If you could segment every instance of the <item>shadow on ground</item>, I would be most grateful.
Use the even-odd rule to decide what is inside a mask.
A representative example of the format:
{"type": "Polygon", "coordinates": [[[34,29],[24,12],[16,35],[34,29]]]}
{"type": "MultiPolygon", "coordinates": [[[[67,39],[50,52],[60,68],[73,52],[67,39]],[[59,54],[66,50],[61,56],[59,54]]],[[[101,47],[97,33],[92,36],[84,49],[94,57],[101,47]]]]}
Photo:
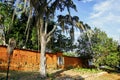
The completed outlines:
{"type": "Polygon", "coordinates": [[[51,74],[50,73],[52,80],[86,80],[84,78],[79,75],[72,76],[64,74],[61,74],[65,71],[66,71],[71,69],[62,69],[64,70],[60,70],[51,74]]]}
{"type": "MultiPolygon", "coordinates": [[[[9,79],[7,80],[40,80],[42,79],[37,79],[39,74],[38,72],[28,72],[14,71],[10,71],[9,75],[9,79]]],[[[0,80],[6,80],[6,71],[0,71],[0,80]],[[1,74],[2,74],[2,75],[1,76],[1,74]]]]}
{"type": "Polygon", "coordinates": [[[120,73],[120,70],[114,69],[102,68],[100,69],[109,73],[120,73]]]}
{"type": "MultiPolygon", "coordinates": [[[[59,70],[53,73],[48,73],[47,77],[46,78],[42,78],[39,73],[40,72],[28,72],[14,71],[10,71],[9,78],[9,80],[86,80],[79,75],[73,76],[66,75],[64,74],[60,74],[63,73],[63,72],[68,70],[70,69],[65,69],[63,70],[59,70]]],[[[6,80],[6,71],[0,71],[0,80],[6,80]]]]}

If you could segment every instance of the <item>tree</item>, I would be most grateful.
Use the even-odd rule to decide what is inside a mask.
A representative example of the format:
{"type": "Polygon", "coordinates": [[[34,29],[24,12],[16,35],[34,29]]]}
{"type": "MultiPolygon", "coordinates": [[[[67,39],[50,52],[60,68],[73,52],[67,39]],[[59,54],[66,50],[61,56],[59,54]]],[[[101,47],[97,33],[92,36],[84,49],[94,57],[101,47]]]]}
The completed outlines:
{"type": "MultiPolygon", "coordinates": [[[[76,7],[72,0],[53,0],[55,1],[51,0],[25,0],[23,1],[19,1],[16,5],[15,9],[14,10],[13,18],[14,18],[15,14],[20,14],[25,12],[28,13],[29,16],[28,17],[26,29],[29,31],[29,27],[32,25],[29,25],[33,22],[33,18],[35,19],[33,25],[34,23],[37,29],[38,39],[38,46],[39,44],[41,45],[41,49],[40,52],[41,50],[40,61],[40,73],[44,78],[46,75],[46,59],[45,54],[46,50],[46,46],[49,41],[51,37],[51,35],[54,31],[56,29],[56,25],[53,24],[53,27],[51,31],[49,32],[47,31],[49,26],[48,26],[51,21],[51,17],[56,16],[54,15],[57,9],[61,11],[61,12],[65,10],[66,8],[70,17],[70,8],[74,9],[75,11],[76,9],[76,7]]],[[[58,24],[63,24],[60,26],[63,26],[63,31],[65,27],[64,25],[65,21],[65,20],[61,19],[60,15],[59,17],[57,25],[58,24]]],[[[77,22],[73,25],[78,27],[81,28],[81,26],[79,22],[77,22]]],[[[68,19],[67,20],[71,20],[68,22],[72,22],[72,18],[71,17],[68,19]]],[[[72,31],[70,32],[73,32],[73,27],[71,29],[72,31]]]]}
{"type": "Polygon", "coordinates": [[[79,56],[84,59],[91,59],[92,57],[92,51],[91,47],[92,47],[91,43],[91,39],[93,34],[93,30],[91,28],[88,24],[84,24],[82,21],[81,23],[85,29],[86,30],[82,33],[81,34],[77,41],[78,41],[79,44],[77,45],[78,49],[77,51],[78,55],[79,56]]]}
{"type": "Polygon", "coordinates": [[[92,33],[87,31],[89,30],[86,30],[86,32],[82,34],[81,35],[79,39],[78,38],[78,43],[79,43],[77,52],[78,52],[80,57],[84,59],[93,59],[93,61],[95,65],[95,66],[99,67],[97,66],[102,65],[115,66],[119,64],[119,57],[118,59],[119,52],[118,54],[116,47],[117,49],[117,42],[115,41],[111,38],[109,38],[105,32],[100,30],[101,29],[95,28],[93,31],[92,35],[90,37],[90,33],[92,33]],[[87,36],[88,34],[89,36],[89,37],[87,36]]]}
{"type": "MultiPolygon", "coordinates": [[[[72,51],[72,49],[74,46],[72,42],[72,39],[69,37],[64,35],[64,33],[62,33],[62,29],[58,29],[58,27],[54,32],[51,40],[50,41],[47,45],[47,49],[52,52],[65,52],[72,51]]],[[[68,33],[67,31],[66,33],[68,33]]]]}
{"type": "Polygon", "coordinates": [[[116,50],[115,52],[110,52],[109,55],[107,55],[104,61],[106,61],[104,63],[109,66],[111,67],[115,67],[114,68],[118,66],[119,66],[119,60],[120,62],[119,54],[116,50]]]}
{"type": "Polygon", "coordinates": [[[92,57],[92,55],[90,47],[91,47],[89,41],[89,40],[86,33],[82,33],[78,40],[77,39],[78,43],[78,46],[77,44],[78,50],[77,49],[78,56],[79,56],[84,59],[91,59],[92,57]]]}
{"type": "Polygon", "coordinates": [[[10,27],[9,23],[11,22],[12,11],[12,7],[8,5],[7,5],[4,3],[0,2],[0,27],[2,27],[2,35],[1,33],[2,38],[1,41],[2,39],[2,43],[3,41],[5,46],[6,42],[5,36],[6,38],[5,34],[6,36],[6,31],[10,30],[9,29],[9,25],[10,27]],[[8,12],[9,12],[9,13],[8,14],[8,12]]]}
{"type": "Polygon", "coordinates": [[[33,26],[35,25],[31,23],[30,25],[34,25],[32,26],[30,26],[29,31],[25,30],[26,29],[26,25],[28,17],[29,16],[25,13],[22,13],[18,15],[14,15],[14,19],[13,21],[11,20],[13,16],[14,5],[10,4],[12,5],[8,4],[8,2],[4,2],[5,1],[3,0],[3,2],[1,2],[0,3],[0,7],[1,5],[0,10],[0,16],[1,14],[0,18],[1,16],[0,21],[0,27],[3,27],[3,31],[0,36],[1,36],[1,43],[2,45],[4,41],[4,45],[8,44],[8,42],[9,38],[14,37],[14,38],[16,41],[17,42],[16,47],[18,48],[22,48],[31,49],[38,50],[38,46],[37,33],[37,29],[33,26]],[[34,45],[34,46],[31,45],[35,44],[34,45]]]}
{"type": "MultiPolygon", "coordinates": [[[[100,30],[100,29],[95,28],[94,30],[94,34],[91,41],[92,41],[92,48],[94,55],[94,60],[96,65],[99,66],[99,64],[101,64],[108,65],[110,57],[112,56],[110,55],[116,55],[117,49],[116,50],[117,46],[117,42],[116,42],[111,38],[109,38],[105,32],[100,30]]],[[[116,57],[117,59],[117,56],[114,56],[114,59],[116,57]]],[[[114,63],[115,62],[117,61],[113,61],[113,65],[114,63]]]]}

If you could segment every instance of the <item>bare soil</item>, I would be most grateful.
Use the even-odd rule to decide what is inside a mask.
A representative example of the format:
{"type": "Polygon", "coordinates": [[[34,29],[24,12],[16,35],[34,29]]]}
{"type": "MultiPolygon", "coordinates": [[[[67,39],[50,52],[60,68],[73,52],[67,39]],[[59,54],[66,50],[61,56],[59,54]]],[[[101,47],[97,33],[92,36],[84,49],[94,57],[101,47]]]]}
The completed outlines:
{"type": "MultiPolygon", "coordinates": [[[[48,70],[48,77],[46,78],[41,78],[39,74],[39,72],[22,72],[10,71],[10,79],[8,80],[120,80],[120,73],[111,73],[105,72],[93,73],[89,73],[77,72],[71,69],[69,70],[48,70]]],[[[0,80],[5,80],[5,77],[6,73],[4,72],[0,72],[0,80]]]]}
{"type": "Polygon", "coordinates": [[[74,71],[71,69],[72,70],[67,70],[63,71],[65,70],[61,71],[63,70],[57,71],[54,72],[53,70],[54,74],[53,74],[55,78],[52,80],[56,79],[57,80],[120,80],[120,73],[111,73],[113,72],[110,73],[106,72],[92,73],[83,73],[74,71]]]}

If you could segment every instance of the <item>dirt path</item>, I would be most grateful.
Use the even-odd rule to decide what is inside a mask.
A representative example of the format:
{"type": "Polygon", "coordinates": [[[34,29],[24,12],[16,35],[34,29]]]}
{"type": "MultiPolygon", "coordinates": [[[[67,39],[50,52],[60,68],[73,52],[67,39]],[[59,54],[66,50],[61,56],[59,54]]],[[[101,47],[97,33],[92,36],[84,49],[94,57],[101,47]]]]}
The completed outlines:
{"type": "Polygon", "coordinates": [[[105,72],[95,73],[86,73],[76,72],[72,70],[60,71],[62,70],[55,72],[53,73],[55,74],[53,74],[55,78],[55,80],[120,80],[120,73],[109,73],[105,72]]]}
{"type": "Polygon", "coordinates": [[[98,76],[94,76],[86,78],[84,79],[87,80],[120,80],[120,74],[107,73],[105,74],[103,74],[98,76]]]}

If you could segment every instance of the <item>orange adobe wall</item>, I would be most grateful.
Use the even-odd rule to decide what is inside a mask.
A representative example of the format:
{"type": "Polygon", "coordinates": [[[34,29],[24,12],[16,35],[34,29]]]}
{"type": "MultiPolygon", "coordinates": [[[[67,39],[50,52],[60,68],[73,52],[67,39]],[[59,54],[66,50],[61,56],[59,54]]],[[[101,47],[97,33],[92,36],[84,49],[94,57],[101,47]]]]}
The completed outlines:
{"type": "Polygon", "coordinates": [[[64,56],[64,68],[71,67],[82,67],[82,60],[80,58],[74,57],[70,57],[64,56]]]}
{"type": "MultiPolygon", "coordinates": [[[[30,71],[35,71],[39,70],[40,58],[40,53],[36,51],[27,50],[23,50],[15,49],[12,56],[11,61],[10,68],[11,70],[15,70],[30,71]]],[[[7,47],[5,46],[0,46],[0,69],[7,69],[7,58],[8,60],[7,55],[7,47]]],[[[47,66],[45,67],[50,68],[57,68],[57,53],[51,53],[46,53],[46,60],[47,66]]],[[[63,55],[62,54],[62,53],[58,53],[59,54],[63,55]]]]}
{"type": "Polygon", "coordinates": [[[7,57],[6,52],[7,54],[6,47],[1,47],[0,45],[0,69],[4,69],[7,68],[7,57]]]}
{"type": "MultiPolygon", "coordinates": [[[[24,71],[37,71],[39,70],[40,58],[40,53],[36,51],[26,50],[15,49],[14,51],[11,59],[10,70],[15,70],[19,71],[17,70],[24,71]]],[[[80,66],[80,67],[82,66],[82,62],[79,58],[71,57],[67,57],[62,55],[62,53],[46,53],[46,61],[47,65],[46,66],[47,68],[51,68],[54,69],[59,67],[61,65],[58,65],[58,57],[61,57],[62,56],[64,60],[64,65],[63,63],[62,68],[66,68],[71,66],[75,67],[80,66]]],[[[8,60],[7,55],[7,47],[5,46],[0,46],[0,70],[3,69],[1,70],[6,70],[7,68],[7,58],[8,60]]]]}

